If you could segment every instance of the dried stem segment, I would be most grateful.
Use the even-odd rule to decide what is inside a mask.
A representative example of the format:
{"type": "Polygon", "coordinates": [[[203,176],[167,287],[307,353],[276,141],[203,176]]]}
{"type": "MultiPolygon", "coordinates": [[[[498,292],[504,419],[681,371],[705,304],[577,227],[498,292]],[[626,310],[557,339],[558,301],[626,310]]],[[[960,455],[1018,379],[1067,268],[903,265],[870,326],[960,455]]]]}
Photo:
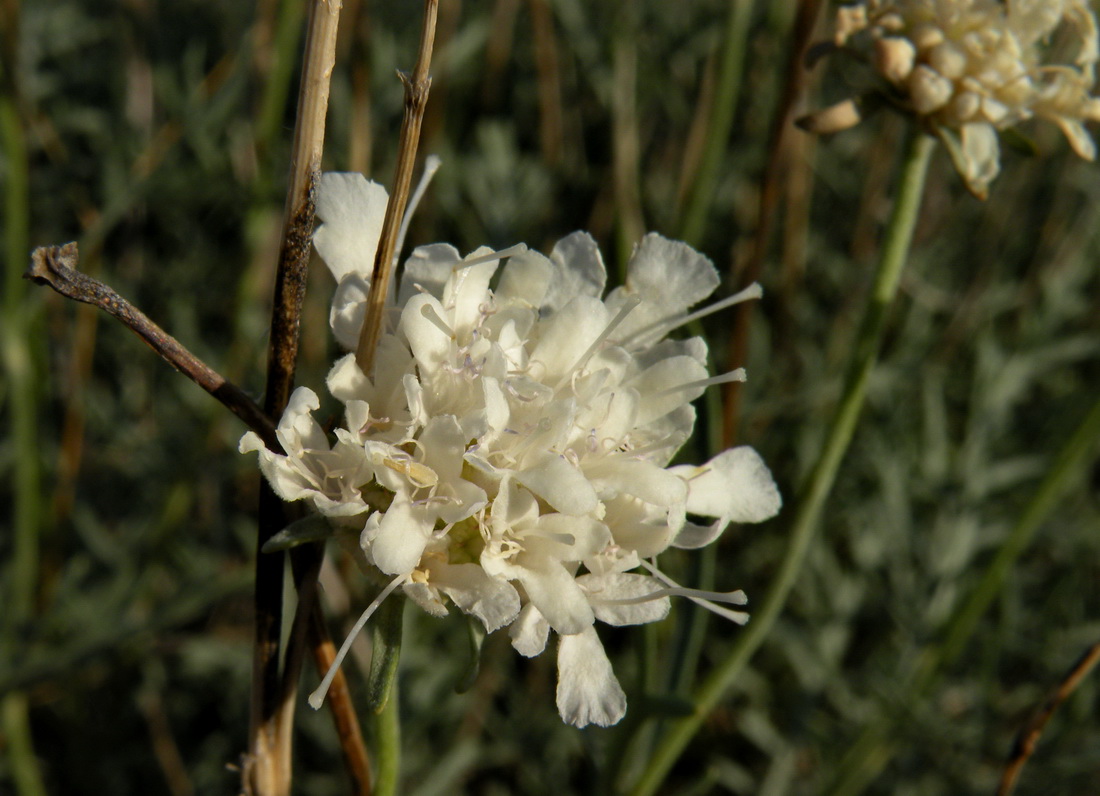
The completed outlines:
{"type": "MultiPolygon", "coordinates": [[[[315,191],[319,179],[331,75],[333,66],[341,0],[314,0],[310,4],[284,222],[276,280],[264,408],[273,418],[283,414],[293,385],[298,348],[301,308],[304,297],[312,234],[315,220],[315,191]]],[[[294,683],[288,687],[280,668],[280,649],[284,554],[260,554],[266,541],[288,523],[288,511],[266,484],[261,484],[255,590],[256,631],[254,652],[249,749],[242,774],[243,789],[253,796],[284,796],[290,792],[291,770],[291,728],[294,706],[294,683]]]]}
{"type": "Polygon", "coordinates": [[[1013,792],[1017,780],[1024,765],[1032,754],[1045,727],[1061,704],[1074,692],[1080,683],[1100,661],[1100,642],[1094,644],[1082,655],[1048,698],[1039,711],[1020,732],[1016,739],[1008,761],[1003,772],[997,793],[998,796],[1008,796],[1013,792]]]}
{"type": "MultiPolygon", "coordinates": [[[[352,782],[351,792],[357,796],[371,796],[371,768],[360,726],[349,692],[346,678],[342,671],[337,671],[329,687],[326,700],[333,715],[347,770],[352,782]]],[[[308,638],[317,671],[323,677],[331,667],[336,657],[336,649],[324,623],[319,601],[313,601],[313,620],[310,624],[308,638]]]]}
{"type": "Polygon", "coordinates": [[[275,434],[275,427],[270,418],[248,395],[208,366],[110,287],[77,270],[79,256],[77,243],[71,242],[61,246],[39,247],[32,252],[30,267],[23,276],[39,284],[48,285],[62,296],[98,307],[115,317],[143,340],[162,358],[217,399],[260,436],[272,450],[281,450],[275,434]]]}
{"type": "Polygon", "coordinates": [[[402,218],[409,198],[411,182],[431,80],[429,73],[436,27],[438,0],[425,0],[425,12],[417,63],[411,76],[404,73],[398,73],[405,90],[405,104],[393,185],[375,258],[368,304],[356,354],[356,361],[363,373],[368,376],[372,375],[374,357],[381,334],[385,302],[393,269],[394,251],[402,218]]]}

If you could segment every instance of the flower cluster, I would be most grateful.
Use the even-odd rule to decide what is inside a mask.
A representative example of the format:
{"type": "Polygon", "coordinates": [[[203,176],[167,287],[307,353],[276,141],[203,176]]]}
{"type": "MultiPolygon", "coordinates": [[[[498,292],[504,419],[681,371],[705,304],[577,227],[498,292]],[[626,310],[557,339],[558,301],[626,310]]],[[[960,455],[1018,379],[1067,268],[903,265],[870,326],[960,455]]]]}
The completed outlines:
{"type": "MultiPolygon", "coordinates": [[[[527,657],[543,652],[551,629],[559,636],[557,708],[574,725],[617,723],[626,710],[624,697],[593,624],[630,625],[664,618],[671,595],[683,594],[741,622],[748,616],[713,602],[744,603],[744,593],[714,594],[682,589],[657,569],[652,559],[669,547],[696,548],[714,541],[730,522],[759,522],[777,513],[781,497],[763,460],[748,446],[728,450],[702,466],[667,466],[693,430],[693,401],[712,383],[743,378],[741,372],[709,379],[702,339],[666,340],[669,331],[700,315],[686,310],[711,294],[720,281],[710,261],[684,244],[650,234],[636,247],[625,284],[604,296],[606,273],[592,237],[576,232],[559,242],[548,257],[520,246],[499,253],[482,248],[463,258],[451,245],[417,247],[404,266],[370,375],[362,372],[353,353],[337,360],[327,379],[328,390],[346,409],[331,442],[311,413],[320,407],[315,392],[297,389],[277,428],[283,455],[267,450],[253,432],[241,438],[241,452],[259,451],[261,471],[285,500],[308,500],[337,527],[355,531],[361,558],[430,614],[445,615],[450,603],[484,623],[487,633],[507,626],[514,648],[527,657]]],[[[336,339],[348,350],[357,345],[387,193],[358,174],[326,174],[321,182],[315,247],[338,281],[330,319],[336,339]]],[[[758,294],[758,288],[721,304],[758,294]]]]}
{"type": "MultiPolygon", "coordinates": [[[[879,93],[917,118],[946,144],[960,174],[973,194],[984,197],[1000,168],[997,132],[1034,116],[1058,124],[1078,156],[1092,161],[1096,147],[1082,122],[1100,120],[1100,99],[1092,95],[1098,57],[1097,24],[1087,0],[866,0],[838,9],[835,45],[869,63],[885,88],[879,93]],[[1062,36],[1055,47],[1050,40],[1056,31],[1062,36]],[[1066,55],[1066,63],[1052,60],[1060,52],[1066,55]]],[[[820,131],[838,130],[860,120],[856,104],[850,100],[808,117],[807,126],[820,131]]]]}

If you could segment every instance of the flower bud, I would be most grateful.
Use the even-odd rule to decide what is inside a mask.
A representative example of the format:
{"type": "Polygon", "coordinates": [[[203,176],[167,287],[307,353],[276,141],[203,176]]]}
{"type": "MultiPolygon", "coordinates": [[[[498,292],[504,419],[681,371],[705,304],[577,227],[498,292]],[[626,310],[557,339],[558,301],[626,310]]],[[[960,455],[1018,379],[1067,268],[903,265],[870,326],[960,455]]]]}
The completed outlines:
{"type": "Polygon", "coordinates": [[[897,37],[883,37],[874,42],[874,65],[879,72],[894,84],[902,84],[912,71],[914,66],[916,55],[916,49],[909,40],[897,37]]]}

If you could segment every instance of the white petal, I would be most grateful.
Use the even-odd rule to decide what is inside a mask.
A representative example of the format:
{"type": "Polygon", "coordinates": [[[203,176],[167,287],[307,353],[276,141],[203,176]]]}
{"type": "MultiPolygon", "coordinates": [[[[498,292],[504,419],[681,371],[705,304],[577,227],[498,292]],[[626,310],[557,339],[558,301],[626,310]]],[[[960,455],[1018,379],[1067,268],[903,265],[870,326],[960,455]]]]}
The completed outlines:
{"type": "Polygon", "coordinates": [[[373,263],[388,200],[386,189],[357,173],[327,173],[322,176],[318,190],[316,214],[324,222],[314,233],[314,246],[338,282],[350,273],[356,273],[368,284],[373,270],[373,263]]]}
{"type": "Polygon", "coordinates": [[[705,526],[684,522],[671,545],[680,549],[697,549],[707,546],[718,538],[728,525],[727,520],[720,519],[709,526],[705,526]]]}
{"type": "Polygon", "coordinates": [[[299,455],[304,449],[328,450],[329,446],[323,430],[312,417],[311,412],[319,408],[320,404],[318,397],[312,390],[306,387],[297,387],[292,394],[277,427],[277,437],[285,452],[291,456],[299,455]]]}
{"type": "Polygon", "coordinates": [[[510,412],[508,403],[498,379],[488,376],[483,376],[482,382],[485,404],[485,416],[488,433],[486,438],[482,442],[487,443],[497,438],[505,429],[510,417],[510,412]]]}
{"type": "Polygon", "coordinates": [[[960,132],[965,165],[963,176],[972,192],[981,197],[985,196],[991,183],[999,173],[999,143],[996,131],[991,124],[976,123],[963,125],[960,132]]]}
{"type": "Polygon", "coordinates": [[[418,564],[429,540],[432,522],[426,522],[422,512],[417,510],[403,495],[398,494],[378,525],[377,532],[370,544],[370,553],[376,566],[385,573],[393,575],[409,574],[418,564]]]}
{"type": "Polygon", "coordinates": [[[520,598],[514,587],[507,581],[489,576],[478,564],[470,564],[432,566],[432,578],[440,589],[450,597],[460,609],[482,621],[489,633],[509,624],[517,617],[520,609],[520,598]]]}
{"type": "Polygon", "coordinates": [[[606,501],[606,514],[604,518],[614,537],[614,543],[628,551],[636,552],[641,558],[649,558],[657,555],[668,548],[673,531],[669,527],[667,518],[658,508],[635,498],[622,496],[606,501]]]}
{"type": "Polygon", "coordinates": [[[326,385],[330,393],[339,400],[346,403],[351,400],[363,400],[368,401],[373,391],[372,386],[356,363],[354,354],[347,354],[336,361],[326,377],[326,385]]]}
{"type": "Polygon", "coordinates": [[[447,314],[439,300],[427,294],[421,294],[411,298],[402,311],[400,327],[404,333],[420,371],[422,380],[427,380],[449,359],[454,343],[451,337],[425,314],[432,314],[441,321],[447,314]]]}
{"type": "Polygon", "coordinates": [[[1063,116],[1059,116],[1054,119],[1062,130],[1074,151],[1081,158],[1091,161],[1096,158],[1096,145],[1088,131],[1080,121],[1063,116]]]}
{"type": "MultiPolygon", "coordinates": [[[[443,305],[451,310],[452,327],[461,340],[465,341],[470,330],[475,327],[481,316],[481,309],[487,302],[489,281],[499,266],[499,260],[491,260],[470,266],[459,267],[453,273],[444,290],[443,305]]],[[[494,253],[487,247],[481,247],[470,254],[466,259],[471,259],[494,253]]]]}
{"type": "Polygon", "coordinates": [[[333,298],[329,318],[330,326],[337,341],[345,350],[353,351],[357,349],[360,335],[365,316],[369,287],[369,282],[356,273],[348,273],[340,280],[333,298]]]}
{"type": "Polygon", "coordinates": [[[548,453],[533,466],[516,473],[515,477],[518,482],[543,499],[558,512],[574,515],[586,514],[595,510],[599,502],[594,488],[581,471],[558,454],[548,453]]]}
{"type": "Polygon", "coordinates": [[[427,613],[435,617],[446,617],[449,612],[446,605],[441,600],[438,590],[428,583],[416,582],[405,582],[402,587],[405,594],[427,613]]]}
{"type": "Polygon", "coordinates": [[[669,507],[685,500],[688,490],[682,479],[651,462],[629,458],[625,455],[609,455],[594,461],[592,465],[584,467],[584,471],[602,495],[604,489],[616,494],[627,494],[658,506],[669,507]]]}
{"type": "MultiPolygon", "coordinates": [[[[684,243],[667,239],[656,233],[648,233],[635,250],[628,265],[625,285],[611,292],[607,298],[607,307],[613,314],[631,297],[641,298],[643,302],[631,312],[616,333],[616,337],[629,338],[634,331],[650,325],[657,321],[679,314],[711,295],[720,282],[716,269],[708,258],[684,243]]],[[[659,339],[667,333],[667,329],[657,328],[652,333],[631,342],[635,345],[639,343],[659,339]]]]}
{"type": "Polygon", "coordinates": [[[551,318],[540,321],[538,325],[539,340],[530,356],[531,364],[539,363],[543,369],[537,372],[544,383],[554,386],[557,380],[568,377],[581,358],[600,335],[604,333],[611,318],[602,301],[591,296],[578,296],[569,302],[551,318]]]}
{"type": "Polygon", "coordinates": [[[610,662],[594,628],[587,628],[583,633],[561,636],[558,654],[557,708],[564,721],[578,727],[583,727],[591,723],[605,727],[617,723],[626,713],[626,697],[613,672],[610,662]]]}
{"type": "Polygon", "coordinates": [[[721,453],[705,465],[698,467],[688,465],[670,468],[670,471],[687,479],[689,491],[686,507],[689,513],[723,518],[736,522],[760,522],[777,514],[782,504],[778,489],[765,463],[751,447],[741,446],[721,453]]]}
{"type": "Polygon", "coordinates": [[[686,356],[674,356],[656,363],[628,382],[627,386],[637,390],[640,396],[637,419],[638,425],[644,425],[663,416],[703,394],[705,387],[700,385],[679,389],[673,389],[704,380],[709,376],[706,367],[692,357],[686,356]]]}
{"type": "Polygon", "coordinates": [[[512,645],[518,653],[526,657],[533,657],[541,654],[545,647],[549,631],[549,624],[535,606],[529,603],[523,607],[515,621],[510,625],[509,632],[512,645]]]}
{"type": "Polygon", "coordinates": [[[397,306],[404,306],[411,297],[424,291],[438,299],[442,299],[444,286],[451,275],[455,266],[461,262],[462,258],[458,250],[449,244],[431,244],[415,248],[405,263],[398,295],[397,306]]]}
{"type": "Polygon", "coordinates": [[[606,281],[606,271],[597,244],[588,232],[576,231],[557,242],[550,257],[556,271],[542,306],[549,312],[555,312],[577,296],[588,296],[597,297],[602,295],[606,281]]]}
{"type": "Polygon", "coordinates": [[[532,561],[533,556],[524,556],[526,566],[511,565],[508,577],[518,580],[527,592],[530,602],[536,606],[554,630],[563,635],[580,632],[593,623],[595,617],[586,597],[571,574],[557,561],[543,559],[532,561]]]}
{"type": "Polygon", "coordinates": [[[642,602],[621,604],[614,601],[647,597],[663,590],[665,585],[653,577],[637,573],[610,572],[599,575],[589,574],[577,578],[577,582],[588,595],[596,617],[600,621],[617,626],[641,624],[665,619],[670,609],[670,600],[668,596],[661,596],[642,602]]]}
{"type": "Polygon", "coordinates": [[[529,249],[511,257],[503,269],[495,295],[499,302],[506,303],[518,301],[536,308],[541,306],[550,284],[554,268],[550,261],[539,252],[529,249]]]}

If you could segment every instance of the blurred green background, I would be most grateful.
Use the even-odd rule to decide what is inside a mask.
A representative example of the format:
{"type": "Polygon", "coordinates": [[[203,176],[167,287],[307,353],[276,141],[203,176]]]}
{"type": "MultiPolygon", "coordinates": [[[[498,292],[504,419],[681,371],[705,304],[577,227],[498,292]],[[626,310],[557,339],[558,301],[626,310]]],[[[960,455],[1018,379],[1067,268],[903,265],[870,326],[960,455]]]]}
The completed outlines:
{"type": "MultiPolygon", "coordinates": [[[[235,793],[247,730],[257,467],[235,451],[243,426],[111,319],[20,280],[30,247],[79,240],[82,270],[100,276],[232,381],[259,395],[296,92],[304,2],[2,0],[0,20],[4,288],[0,458],[0,794],[86,794],[235,793]]],[[[896,728],[886,766],[867,794],[992,793],[1017,730],[1077,657],[1100,638],[1100,479],[1094,442],[966,646],[922,694],[903,689],[919,657],[978,582],[1051,465],[1100,394],[1100,179],[1094,165],[1074,159],[1056,129],[1027,128],[1035,147],[1006,147],[1002,174],[985,204],[967,195],[942,152],[936,153],[909,267],[857,435],[788,608],[759,653],[672,771],[662,793],[811,794],[828,792],[859,732],[889,718],[896,728]]],[[[738,436],[764,454],[789,504],[773,522],[729,529],[709,560],[670,552],[661,562],[680,580],[761,597],[784,551],[791,505],[820,445],[840,383],[886,218],[904,122],[886,114],[826,141],[786,132],[776,153],[773,133],[791,80],[803,111],[844,97],[832,74],[790,69],[795,0],[585,3],[580,0],[442,0],[433,85],[421,151],[439,153],[444,164],[414,222],[410,242],[452,241],[460,250],[525,242],[544,251],[574,228],[594,233],[614,274],[645,229],[687,240],[713,259],[731,292],[758,266],[766,297],[754,307],[744,356],[729,364],[734,314],[710,318],[705,331],[719,368],[747,367],[738,436]],[[752,256],[763,186],[778,191],[764,258],[752,256]]],[[[665,712],[724,657],[739,630],[681,601],[661,626],[600,630],[631,701],[622,727],[579,731],[562,724],[554,709],[554,656],[520,660],[501,633],[487,640],[481,674],[469,693],[454,693],[468,656],[464,622],[408,612],[400,689],[405,794],[608,793],[644,763],[665,712]]],[[[346,1],[332,91],[325,166],[390,180],[402,103],[394,68],[412,68],[421,4],[346,1]]],[[[1086,679],[1050,724],[1020,782],[1019,794],[1094,794],[1100,785],[1100,730],[1096,676],[1086,679]]],[[[320,796],[348,792],[331,721],[302,702],[296,739],[296,792],[320,796]]],[[[332,280],[315,267],[307,300],[298,382],[318,386],[334,354],[326,320],[332,280]]],[[[327,612],[337,638],[365,605],[358,575],[337,555],[324,578],[327,612]]],[[[699,432],[683,458],[703,462],[722,436],[718,394],[701,404],[699,432]]],[[[362,671],[351,663],[348,676],[362,698],[362,671]]]]}

